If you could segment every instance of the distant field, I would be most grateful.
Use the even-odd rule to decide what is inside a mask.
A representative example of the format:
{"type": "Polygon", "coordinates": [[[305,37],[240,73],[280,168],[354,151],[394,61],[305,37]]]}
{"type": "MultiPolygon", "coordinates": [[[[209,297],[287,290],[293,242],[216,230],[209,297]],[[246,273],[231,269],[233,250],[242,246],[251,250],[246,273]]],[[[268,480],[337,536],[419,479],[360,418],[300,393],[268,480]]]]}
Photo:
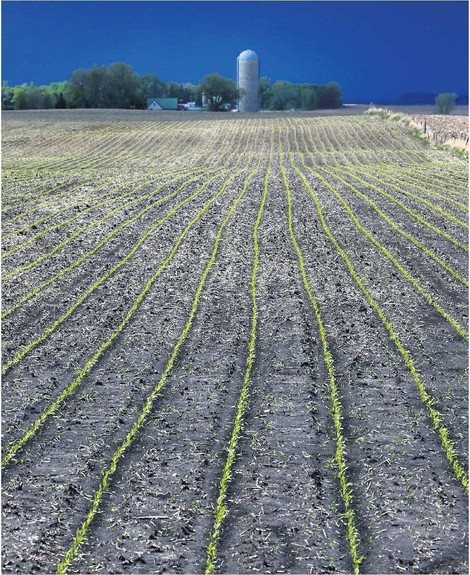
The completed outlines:
{"type": "MultiPolygon", "coordinates": [[[[420,114],[431,115],[436,114],[436,105],[416,105],[408,106],[392,105],[388,106],[382,106],[394,111],[413,115],[414,114],[420,114]]],[[[468,116],[469,110],[468,105],[458,105],[451,111],[450,115],[461,116],[468,116]]]]}
{"type": "Polygon", "coordinates": [[[3,114],[2,263],[3,295],[3,525],[3,573],[329,573],[468,573],[468,162],[412,138],[397,123],[367,116],[271,113],[253,115],[77,110],[10,113],[3,114]]]}

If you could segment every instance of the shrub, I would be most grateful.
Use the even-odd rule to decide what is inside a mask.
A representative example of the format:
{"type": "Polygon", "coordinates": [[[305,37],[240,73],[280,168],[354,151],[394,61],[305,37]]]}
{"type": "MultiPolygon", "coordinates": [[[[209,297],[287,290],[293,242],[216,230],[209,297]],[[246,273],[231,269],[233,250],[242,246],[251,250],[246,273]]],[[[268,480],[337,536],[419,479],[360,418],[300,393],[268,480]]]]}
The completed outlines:
{"type": "Polygon", "coordinates": [[[455,99],[457,98],[457,94],[453,93],[442,93],[437,96],[435,100],[436,108],[438,114],[448,114],[454,109],[455,105],[455,99]]]}

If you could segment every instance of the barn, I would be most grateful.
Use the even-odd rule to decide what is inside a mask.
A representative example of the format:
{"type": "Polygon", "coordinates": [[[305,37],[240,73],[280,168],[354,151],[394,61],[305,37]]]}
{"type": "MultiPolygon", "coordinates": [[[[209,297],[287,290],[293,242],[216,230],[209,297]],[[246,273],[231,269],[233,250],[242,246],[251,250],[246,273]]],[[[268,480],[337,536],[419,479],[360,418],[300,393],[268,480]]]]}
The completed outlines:
{"type": "Polygon", "coordinates": [[[178,110],[178,98],[147,98],[147,110],[178,110]]]}

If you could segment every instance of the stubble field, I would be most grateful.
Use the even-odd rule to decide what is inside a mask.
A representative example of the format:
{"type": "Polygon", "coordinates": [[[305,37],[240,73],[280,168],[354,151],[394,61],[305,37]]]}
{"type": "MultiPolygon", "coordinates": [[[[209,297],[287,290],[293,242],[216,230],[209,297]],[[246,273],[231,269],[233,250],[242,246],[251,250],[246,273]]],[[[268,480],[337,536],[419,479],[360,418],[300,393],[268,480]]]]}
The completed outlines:
{"type": "Polygon", "coordinates": [[[2,286],[3,358],[2,408],[3,424],[3,573],[467,573],[468,535],[468,162],[415,140],[394,123],[364,116],[163,114],[132,111],[53,111],[3,114],[2,286]]]}

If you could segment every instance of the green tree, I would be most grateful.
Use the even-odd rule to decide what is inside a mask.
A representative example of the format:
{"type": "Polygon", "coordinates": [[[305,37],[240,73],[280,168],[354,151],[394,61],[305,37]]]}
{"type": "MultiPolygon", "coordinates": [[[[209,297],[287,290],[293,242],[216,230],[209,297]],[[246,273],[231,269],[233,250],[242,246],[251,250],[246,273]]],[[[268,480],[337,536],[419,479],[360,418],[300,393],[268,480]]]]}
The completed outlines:
{"type": "Polygon", "coordinates": [[[259,91],[260,109],[271,109],[273,95],[271,83],[270,79],[267,77],[261,77],[259,81],[259,91]]]}
{"type": "Polygon", "coordinates": [[[140,79],[129,64],[118,62],[107,67],[94,65],[90,70],[81,68],[74,71],[69,81],[65,96],[71,107],[88,108],[128,108],[142,105],[142,95],[140,79]]]}
{"type": "Polygon", "coordinates": [[[27,97],[27,101],[26,108],[29,109],[39,109],[43,108],[43,94],[41,88],[37,87],[32,81],[26,88],[27,97]]]}
{"type": "Polygon", "coordinates": [[[142,94],[143,98],[147,99],[145,98],[161,97],[164,95],[166,88],[166,84],[155,75],[150,73],[146,73],[140,77],[140,87],[142,94]]]}
{"type": "Polygon", "coordinates": [[[59,92],[56,97],[56,101],[55,108],[58,109],[63,109],[67,108],[67,106],[66,101],[62,92],[59,92]]]}
{"type": "Polygon", "coordinates": [[[67,108],[67,103],[64,96],[68,88],[68,81],[63,81],[61,82],[53,82],[49,84],[48,89],[52,94],[54,98],[54,107],[60,109],[67,108]]]}
{"type": "Polygon", "coordinates": [[[14,90],[12,86],[11,88],[6,80],[2,84],[2,110],[14,110],[14,104],[12,100],[14,94],[14,90]]]}
{"type": "Polygon", "coordinates": [[[86,108],[90,107],[87,94],[88,92],[87,84],[88,80],[88,69],[80,68],[73,72],[68,84],[65,96],[66,100],[69,102],[69,106],[73,108],[86,108]]]}
{"type": "Polygon", "coordinates": [[[68,86],[68,82],[66,79],[65,81],[59,82],[53,82],[49,84],[49,89],[56,95],[57,95],[62,92],[63,93],[65,92],[68,86]]]}
{"type": "Polygon", "coordinates": [[[103,107],[114,108],[125,108],[136,107],[139,102],[139,95],[140,83],[139,78],[131,66],[122,62],[118,62],[110,65],[107,70],[105,78],[103,107]]]}
{"type": "Polygon", "coordinates": [[[176,98],[179,100],[183,98],[183,96],[184,88],[182,84],[175,82],[171,81],[166,84],[165,94],[167,98],[176,98]]]}
{"type": "Polygon", "coordinates": [[[455,101],[458,95],[454,93],[441,93],[435,98],[436,110],[438,114],[449,114],[455,107],[455,101]]]}
{"type": "Polygon", "coordinates": [[[300,100],[300,92],[297,85],[291,83],[286,81],[276,81],[272,86],[272,93],[271,108],[275,110],[284,110],[297,109],[301,107],[300,100]]]}
{"type": "Polygon", "coordinates": [[[307,84],[300,85],[300,92],[301,108],[305,110],[314,110],[318,108],[319,102],[320,86],[307,84]]]}
{"type": "Polygon", "coordinates": [[[216,73],[212,73],[205,76],[201,81],[199,87],[200,91],[207,97],[208,109],[211,111],[221,111],[235,104],[238,97],[238,90],[236,84],[233,80],[223,77],[216,73]]]}
{"type": "Polygon", "coordinates": [[[51,86],[39,86],[39,90],[41,97],[40,103],[40,108],[47,109],[51,109],[55,107],[56,102],[56,98],[50,87],[51,86]]]}
{"type": "Polygon", "coordinates": [[[20,110],[27,109],[28,102],[28,98],[27,85],[22,83],[22,85],[13,87],[13,94],[12,101],[15,110],[20,110]]]}
{"type": "Polygon", "coordinates": [[[314,110],[320,108],[337,108],[342,106],[342,98],[340,86],[335,82],[330,82],[323,86],[305,83],[301,84],[296,84],[286,81],[277,81],[272,85],[267,77],[262,77],[259,82],[260,100],[260,109],[281,110],[297,109],[310,110],[314,110]]]}
{"type": "Polygon", "coordinates": [[[339,84],[335,82],[328,82],[327,84],[321,87],[319,97],[318,107],[324,109],[340,108],[342,105],[342,99],[341,90],[339,84]]]}
{"type": "Polygon", "coordinates": [[[184,83],[183,86],[182,99],[184,103],[186,103],[190,101],[194,101],[198,98],[199,92],[198,86],[195,85],[190,83],[184,83]]]}
{"type": "Polygon", "coordinates": [[[108,71],[105,66],[99,66],[93,65],[93,67],[86,71],[85,80],[85,89],[86,107],[95,108],[104,107],[105,91],[106,90],[107,76],[108,71]]]}
{"type": "Polygon", "coordinates": [[[30,109],[38,109],[49,108],[54,106],[55,101],[47,86],[38,87],[33,83],[28,84],[30,85],[24,84],[13,87],[13,94],[11,101],[15,110],[30,109]]]}

